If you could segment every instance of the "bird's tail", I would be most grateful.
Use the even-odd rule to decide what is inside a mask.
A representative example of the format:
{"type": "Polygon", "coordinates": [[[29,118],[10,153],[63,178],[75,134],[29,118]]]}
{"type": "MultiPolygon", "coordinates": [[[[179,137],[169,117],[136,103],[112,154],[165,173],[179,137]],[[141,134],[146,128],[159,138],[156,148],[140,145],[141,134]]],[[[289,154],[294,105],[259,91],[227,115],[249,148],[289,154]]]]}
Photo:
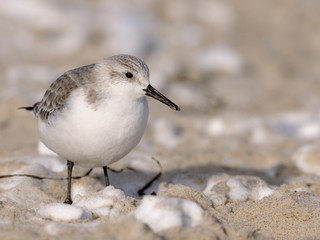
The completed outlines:
{"type": "Polygon", "coordinates": [[[25,109],[27,111],[33,111],[34,107],[32,106],[33,107],[28,106],[30,107],[20,107],[17,109],[25,109]]]}
{"type": "Polygon", "coordinates": [[[20,107],[17,109],[25,109],[27,111],[33,111],[34,112],[37,108],[40,103],[41,102],[38,102],[36,103],[32,106],[24,107],[20,107]]]}

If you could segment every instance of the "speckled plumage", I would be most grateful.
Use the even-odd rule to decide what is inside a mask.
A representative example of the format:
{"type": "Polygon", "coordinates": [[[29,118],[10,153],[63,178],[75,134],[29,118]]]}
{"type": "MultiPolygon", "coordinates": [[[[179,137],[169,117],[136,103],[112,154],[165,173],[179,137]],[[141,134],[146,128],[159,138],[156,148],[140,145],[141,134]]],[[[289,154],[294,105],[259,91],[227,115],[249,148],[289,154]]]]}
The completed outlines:
{"type": "MultiPolygon", "coordinates": [[[[62,75],[52,83],[45,93],[41,101],[35,105],[33,110],[36,117],[44,121],[48,120],[49,116],[62,108],[73,90],[77,88],[81,88],[85,89],[87,102],[94,104],[99,99],[97,86],[99,86],[97,79],[97,77],[102,68],[108,69],[109,79],[112,83],[112,79],[117,79],[121,73],[117,71],[111,66],[105,66],[105,62],[112,60],[117,62],[124,68],[130,69],[134,74],[138,74],[138,71],[142,71],[147,79],[149,76],[149,70],[144,61],[133,56],[127,55],[117,55],[104,59],[96,64],[91,64],[68,71],[62,75]]],[[[134,77],[131,81],[138,81],[134,77]]]]}
{"type": "Polygon", "coordinates": [[[104,166],[118,160],[128,153],[141,139],[147,122],[148,114],[148,107],[145,95],[143,91],[149,85],[149,71],[147,65],[140,59],[127,55],[117,55],[103,60],[97,63],[74,69],[66,72],[53,82],[44,95],[40,103],[35,106],[33,110],[38,122],[40,139],[47,147],[57,153],[61,158],[72,161],[86,167],[104,166]],[[127,72],[131,72],[134,77],[130,78],[125,77],[127,72]]]}
{"type": "Polygon", "coordinates": [[[26,107],[27,110],[32,110],[38,121],[38,127],[40,139],[45,145],[68,163],[68,193],[65,203],[72,203],[71,196],[71,176],[73,164],[78,164],[84,167],[103,167],[107,185],[109,184],[107,173],[107,165],[119,160],[131,151],[139,142],[143,135],[148,119],[148,105],[146,96],[151,96],[175,110],[181,109],[151,86],[149,82],[149,70],[145,62],[131,55],[117,55],[104,59],[97,63],[74,69],[66,72],[50,85],[41,101],[37,103],[32,107],[26,107]]]}

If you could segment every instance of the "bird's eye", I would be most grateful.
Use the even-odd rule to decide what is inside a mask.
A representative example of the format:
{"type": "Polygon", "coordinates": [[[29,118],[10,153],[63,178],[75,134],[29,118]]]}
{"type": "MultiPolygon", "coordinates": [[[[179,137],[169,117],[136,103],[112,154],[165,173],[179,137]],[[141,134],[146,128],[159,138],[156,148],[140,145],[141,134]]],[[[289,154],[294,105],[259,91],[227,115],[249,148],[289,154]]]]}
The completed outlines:
{"type": "Polygon", "coordinates": [[[133,76],[134,75],[130,72],[126,72],[126,74],[125,74],[127,78],[132,78],[133,76]]]}

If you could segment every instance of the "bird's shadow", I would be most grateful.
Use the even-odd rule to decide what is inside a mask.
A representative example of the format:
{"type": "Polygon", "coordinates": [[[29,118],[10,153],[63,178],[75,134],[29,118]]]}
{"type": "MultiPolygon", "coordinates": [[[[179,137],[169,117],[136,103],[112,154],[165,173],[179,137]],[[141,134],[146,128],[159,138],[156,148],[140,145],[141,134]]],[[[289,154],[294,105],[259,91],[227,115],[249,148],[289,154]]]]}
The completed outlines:
{"type": "MultiPolygon", "coordinates": [[[[252,176],[259,177],[268,184],[278,186],[286,182],[289,176],[294,176],[300,174],[296,166],[280,164],[265,170],[260,170],[248,168],[233,168],[211,163],[209,164],[198,166],[193,166],[161,172],[161,176],[153,181],[151,181],[159,173],[153,172],[145,172],[138,170],[124,170],[120,172],[110,172],[109,176],[111,180],[111,184],[116,188],[124,191],[126,195],[136,198],[141,198],[141,195],[148,194],[153,194],[157,192],[159,184],[162,182],[169,183],[180,184],[193,187],[192,179],[201,180],[197,182],[199,188],[205,188],[206,184],[210,177],[217,175],[218,176],[225,174],[233,176],[252,176]],[[148,184],[150,182],[152,183],[141,194],[137,193],[148,184]]],[[[102,175],[98,177],[100,181],[104,181],[102,175]]]]}

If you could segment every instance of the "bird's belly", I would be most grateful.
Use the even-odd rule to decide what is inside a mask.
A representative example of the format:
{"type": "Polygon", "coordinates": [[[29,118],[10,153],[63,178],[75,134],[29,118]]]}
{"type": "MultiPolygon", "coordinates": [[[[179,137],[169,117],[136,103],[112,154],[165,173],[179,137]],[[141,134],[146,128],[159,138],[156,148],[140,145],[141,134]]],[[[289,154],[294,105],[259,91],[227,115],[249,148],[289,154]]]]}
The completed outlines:
{"type": "Polygon", "coordinates": [[[39,125],[39,131],[40,137],[44,144],[64,159],[72,161],[84,167],[99,167],[107,165],[119,160],[131,151],[139,142],[143,135],[146,125],[148,117],[148,103],[144,97],[141,101],[132,101],[107,104],[96,109],[88,107],[85,103],[81,103],[77,102],[76,106],[71,106],[69,112],[65,108],[61,114],[54,117],[49,125],[42,122],[39,125]]]}

